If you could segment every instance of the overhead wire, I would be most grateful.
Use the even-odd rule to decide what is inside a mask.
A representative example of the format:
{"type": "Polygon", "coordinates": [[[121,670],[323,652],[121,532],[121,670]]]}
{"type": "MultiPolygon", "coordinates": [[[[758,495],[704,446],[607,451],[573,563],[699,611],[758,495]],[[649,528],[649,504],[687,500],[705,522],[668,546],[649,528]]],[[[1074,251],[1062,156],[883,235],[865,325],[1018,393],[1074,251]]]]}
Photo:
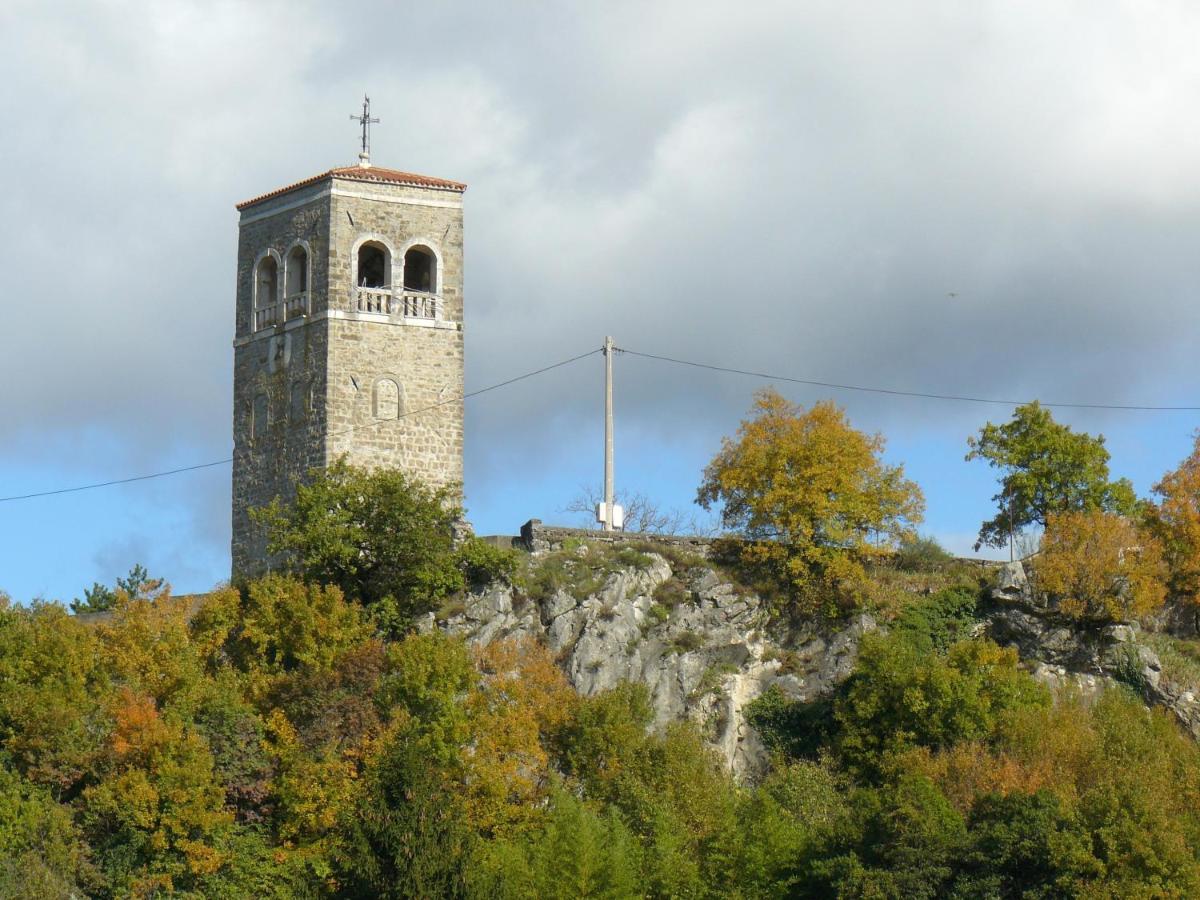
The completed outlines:
{"type": "MultiPolygon", "coordinates": [[[[906,390],[840,383],[751,370],[644,352],[626,347],[615,347],[615,351],[631,356],[704,370],[829,389],[933,400],[1012,406],[1020,405],[1028,401],[906,390]]],[[[604,351],[594,349],[485,387],[402,413],[394,418],[354,426],[327,434],[332,437],[368,428],[374,428],[481,395],[565,366],[604,351]]],[[[233,456],[223,459],[123,478],[23,494],[0,497],[2,503],[73,493],[166,477],[233,463],[233,456]]],[[[1041,405],[1050,408],[1127,411],[1174,412],[1200,412],[1200,406],[1120,404],[1039,401],[1041,405]]]]}
{"type": "MultiPolygon", "coordinates": [[[[1017,406],[1031,401],[997,399],[962,395],[944,394],[855,385],[800,378],[729,367],[643,352],[617,346],[617,351],[628,355],[690,367],[769,380],[833,389],[906,397],[951,401],[1017,406]]],[[[1200,412],[1200,406],[1163,406],[1119,404],[1051,402],[1038,401],[1043,407],[1103,410],[1169,412],[1200,412]]]]}
{"type": "MultiPolygon", "coordinates": [[[[548,372],[602,352],[597,348],[482,388],[459,395],[413,410],[402,413],[396,417],[356,426],[328,433],[329,437],[341,435],[358,430],[377,427],[472,398],[548,372]]],[[[24,494],[0,497],[0,503],[66,494],[155,479],[228,464],[234,461],[232,456],[223,459],[135,476],[24,494]]]]}

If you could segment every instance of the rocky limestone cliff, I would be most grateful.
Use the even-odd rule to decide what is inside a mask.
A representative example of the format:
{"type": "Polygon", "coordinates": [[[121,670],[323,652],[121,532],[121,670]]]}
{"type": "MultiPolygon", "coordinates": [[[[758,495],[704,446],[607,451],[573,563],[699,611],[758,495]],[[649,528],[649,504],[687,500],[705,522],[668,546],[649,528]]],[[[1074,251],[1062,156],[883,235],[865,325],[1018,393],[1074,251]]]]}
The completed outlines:
{"type": "Polygon", "coordinates": [[[1200,739],[1200,702],[1188,685],[1172,678],[1164,669],[1157,653],[1142,640],[1143,636],[1136,623],[1082,625],[1059,616],[1052,601],[1034,592],[1021,561],[1003,565],[991,597],[993,604],[987,614],[987,634],[999,644],[1014,646],[1037,678],[1055,689],[1072,685],[1087,697],[1122,681],[1141,692],[1147,703],[1166,707],[1195,738],[1200,739]]]}
{"type": "MultiPolygon", "coordinates": [[[[678,719],[695,721],[735,774],[749,779],[764,770],[768,754],[746,718],[746,707],[774,685],[791,699],[809,702],[827,694],[853,670],[861,637],[880,626],[864,613],[837,629],[824,630],[813,624],[788,626],[771,620],[764,600],[725,577],[695,549],[624,547],[612,540],[536,549],[527,574],[516,586],[492,585],[472,592],[459,602],[424,621],[427,629],[439,627],[476,645],[519,636],[540,640],[554,652],[572,684],[585,697],[629,680],[647,686],[658,729],[678,719]]],[[[1033,675],[1054,690],[1073,689],[1088,697],[1123,681],[1141,692],[1147,703],[1166,706],[1192,735],[1200,739],[1200,703],[1189,685],[1169,676],[1135,623],[1081,625],[1059,616],[1053,605],[1033,591],[1021,562],[1001,566],[977,631],[1004,646],[1014,646],[1033,675]]]]}
{"type": "Polygon", "coordinates": [[[745,718],[745,707],[773,685],[796,700],[815,700],[852,671],[861,634],[876,628],[874,620],[864,614],[830,635],[811,629],[767,629],[767,611],[760,597],[742,590],[694,555],[631,552],[626,563],[614,562],[612,548],[581,545],[548,561],[545,550],[535,555],[565,572],[564,583],[545,591],[496,585],[468,595],[463,603],[424,623],[465,637],[469,643],[484,643],[503,638],[532,637],[542,641],[555,653],[575,688],[589,696],[627,680],[645,683],[653,705],[656,728],[684,718],[695,721],[737,775],[746,777],[763,769],[767,753],[745,718]]]}

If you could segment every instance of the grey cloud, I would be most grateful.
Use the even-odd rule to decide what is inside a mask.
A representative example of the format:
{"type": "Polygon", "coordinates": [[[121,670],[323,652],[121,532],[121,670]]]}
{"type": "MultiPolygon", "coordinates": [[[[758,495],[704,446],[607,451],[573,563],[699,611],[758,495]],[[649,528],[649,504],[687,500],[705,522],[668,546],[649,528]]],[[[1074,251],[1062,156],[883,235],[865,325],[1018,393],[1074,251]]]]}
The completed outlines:
{"type": "MultiPolygon", "coordinates": [[[[926,2],[892,7],[864,3],[516,5],[442,4],[422,9],[367,2],[346,16],[317,4],[16,5],[2,19],[0,76],[26,87],[0,101],[10,131],[0,156],[11,183],[2,203],[7,328],[0,340],[0,380],[38,387],[5,394],[14,452],[105,429],[128,443],[112,460],[139,466],[192,447],[200,459],[228,452],[235,201],[352,159],[355,147],[348,114],[366,88],[384,119],[374,138],[378,162],[467,181],[468,380],[476,388],[599,344],[606,332],[628,347],[805,377],[931,391],[1068,400],[1170,402],[1196,386],[1177,375],[1197,338],[1194,293],[1200,129],[1191,113],[1197,86],[1192,52],[1200,15],[1183,3],[1159,5],[1153,17],[1127,7],[1062,2],[1034,7],[926,2]]],[[[580,365],[469,406],[476,477],[498,477],[506,448],[538,446],[545,455],[594,413],[597,367],[580,365]]],[[[754,383],[623,360],[625,426],[667,439],[682,431],[711,443],[742,415],[754,383]]],[[[869,427],[966,433],[1002,411],[839,395],[869,427]]],[[[224,540],[218,502],[201,528],[224,540]]]]}

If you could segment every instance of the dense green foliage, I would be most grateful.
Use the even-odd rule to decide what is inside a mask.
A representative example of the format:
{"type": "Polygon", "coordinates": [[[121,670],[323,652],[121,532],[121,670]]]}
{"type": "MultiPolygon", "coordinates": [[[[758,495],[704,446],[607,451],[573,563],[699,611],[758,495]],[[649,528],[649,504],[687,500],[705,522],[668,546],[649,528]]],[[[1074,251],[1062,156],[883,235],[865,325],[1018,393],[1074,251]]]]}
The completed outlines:
{"type": "Polygon", "coordinates": [[[1091,708],[1066,696],[1051,704],[1050,695],[1017,667],[1014,655],[985,641],[945,641],[970,621],[966,595],[948,592],[920,605],[894,633],[865,642],[854,676],[819,711],[769,693],[752,705],[750,717],[780,754],[777,766],[817,766],[842,784],[839,801],[796,864],[793,896],[916,897],[1068,897],[1192,896],[1200,886],[1200,854],[1195,843],[1200,827],[1200,752],[1165,715],[1144,709],[1135,696],[1112,688],[1091,708]]]}
{"type": "Polygon", "coordinates": [[[773,769],[758,786],[737,786],[688,724],[651,734],[647,691],[631,684],[588,698],[578,698],[545,650],[532,643],[498,643],[477,652],[439,633],[389,639],[366,609],[334,588],[275,575],[209,595],[197,611],[163,592],[147,599],[118,595],[110,620],[89,626],[52,604],[0,608],[0,895],[17,897],[671,897],[1072,897],[1191,896],[1200,890],[1200,753],[1167,718],[1114,688],[1091,706],[1050,695],[1019,668],[1012,652],[971,637],[976,593],[953,588],[908,605],[886,634],[865,639],[852,678],[819,704],[798,704],[771,690],[751,706],[748,717],[774,752],[773,769]]]}
{"type": "Polygon", "coordinates": [[[415,617],[433,610],[442,600],[473,583],[499,578],[511,578],[516,568],[516,555],[473,538],[456,547],[453,531],[464,515],[454,485],[435,489],[397,469],[364,470],[339,460],[327,468],[312,471],[308,480],[297,486],[295,499],[288,504],[276,499],[271,505],[251,511],[252,518],[268,531],[270,552],[280,555],[282,567],[312,582],[337,585],[346,596],[374,608],[376,619],[394,634],[402,633],[415,617]]]}
{"type": "MultiPolygon", "coordinates": [[[[1200,894],[1200,750],[1166,717],[1116,686],[1091,703],[1052,695],[1020,666],[1015,653],[976,636],[978,576],[927,540],[903,538],[920,512],[919,492],[880,459],[881,441],[854,431],[832,405],[804,412],[764,395],[758,415],[710,466],[702,492],[751,538],[747,563],[774,580],[793,616],[868,604],[889,627],[862,640],[853,672],[831,695],[803,704],[772,688],[745,710],[773,757],[757,785],[736,784],[691,722],[654,730],[646,687],[629,683],[585,699],[577,695],[546,649],[531,641],[501,641],[477,650],[438,632],[416,633],[416,618],[436,609],[449,618],[469,584],[506,578],[522,600],[567,591],[585,598],[616,568],[645,568],[652,559],[636,547],[563,550],[520,564],[510,551],[452,536],[460,511],[450,490],[432,491],[396,472],[364,472],[339,463],[300,486],[296,503],[258,512],[287,570],[184,602],[137,568],[113,590],[96,585],[74,608],[108,615],[76,618],[56,603],[14,607],[0,594],[0,897],[337,898],[398,897],[539,898],[916,898],[1185,897],[1200,894]]],[[[1109,485],[1102,446],[1023,406],[1013,427],[987,427],[972,452],[1005,467],[1030,516],[1041,522],[1058,506],[1098,509],[1123,503],[1121,485],[1109,485]]],[[[667,582],[645,614],[652,623],[693,598],[682,583],[667,582]]],[[[684,632],[671,638],[674,652],[694,650],[703,638],[684,632]]],[[[1131,566],[1123,538],[1112,543],[1124,577],[1131,566]]],[[[796,665],[795,651],[779,650],[781,673],[796,665]]]]}
{"type": "Polygon", "coordinates": [[[939,544],[937,540],[931,537],[914,534],[902,536],[893,558],[893,563],[898,569],[908,572],[919,572],[926,571],[950,564],[955,558],[939,544]]]}
{"type": "Polygon", "coordinates": [[[1031,525],[1045,526],[1047,514],[1095,509],[1132,516],[1138,505],[1131,482],[1126,479],[1110,481],[1108,465],[1109,457],[1103,437],[1074,432],[1067,426],[1054,421],[1050,411],[1034,402],[1016,407],[1011,421],[998,425],[987,423],[976,436],[969,438],[967,460],[982,459],[1001,471],[1000,490],[993,498],[997,503],[997,514],[981,525],[977,546],[1001,547],[1007,544],[1012,533],[1019,533],[1031,525]]]}

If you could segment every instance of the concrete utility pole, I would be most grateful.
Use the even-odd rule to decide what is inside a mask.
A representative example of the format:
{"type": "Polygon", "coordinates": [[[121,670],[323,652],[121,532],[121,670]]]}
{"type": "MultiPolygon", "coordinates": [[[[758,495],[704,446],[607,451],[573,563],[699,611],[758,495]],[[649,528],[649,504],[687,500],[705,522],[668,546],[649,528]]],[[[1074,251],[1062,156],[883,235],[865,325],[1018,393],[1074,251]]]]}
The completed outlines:
{"type": "Polygon", "coordinates": [[[612,364],[614,345],[612,336],[606,336],[604,346],[606,368],[605,389],[605,440],[604,469],[604,506],[603,531],[610,532],[614,530],[614,486],[613,457],[613,401],[612,364]]]}

